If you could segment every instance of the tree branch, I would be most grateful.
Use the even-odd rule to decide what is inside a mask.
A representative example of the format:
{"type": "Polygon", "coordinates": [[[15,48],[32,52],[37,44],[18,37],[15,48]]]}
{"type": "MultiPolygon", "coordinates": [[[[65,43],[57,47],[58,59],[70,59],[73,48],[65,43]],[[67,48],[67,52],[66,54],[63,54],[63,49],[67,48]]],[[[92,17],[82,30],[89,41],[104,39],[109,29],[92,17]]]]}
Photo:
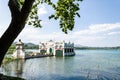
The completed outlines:
{"type": "Polygon", "coordinates": [[[32,7],[34,0],[25,0],[25,1],[21,10],[20,11],[20,7],[18,3],[18,0],[9,0],[9,3],[8,3],[11,13],[12,20],[8,28],[2,36],[1,35],[0,42],[0,47],[1,45],[0,50],[0,67],[2,63],[2,59],[3,60],[6,53],[12,43],[23,29],[25,27],[25,23],[28,17],[32,7]]]}
{"type": "Polygon", "coordinates": [[[12,20],[17,20],[20,15],[20,6],[18,2],[18,0],[9,0],[8,5],[10,9],[11,13],[12,20]]]}
{"type": "Polygon", "coordinates": [[[27,19],[32,8],[32,6],[35,0],[25,0],[25,1],[21,10],[21,18],[22,22],[25,22],[23,21],[27,19]],[[24,17],[23,18],[23,16],[24,16],[24,17]]]}

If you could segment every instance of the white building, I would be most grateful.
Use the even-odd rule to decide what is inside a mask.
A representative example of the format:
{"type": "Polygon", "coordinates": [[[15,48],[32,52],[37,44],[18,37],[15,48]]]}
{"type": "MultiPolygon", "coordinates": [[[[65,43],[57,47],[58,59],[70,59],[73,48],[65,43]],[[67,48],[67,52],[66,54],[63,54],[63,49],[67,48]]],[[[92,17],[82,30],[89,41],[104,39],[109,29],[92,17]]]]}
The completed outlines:
{"type": "Polygon", "coordinates": [[[25,52],[23,46],[24,48],[24,44],[20,39],[19,42],[16,43],[16,50],[13,54],[12,56],[15,58],[25,58],[25,52]]]}
{"type": "Polygon", "coordinates": [[[71,42],[67,43],[65,41],[59,42],[55,42],[51,40],[47,42],[41,42],[39,45],[39,52],[42,54],[48,55],[61,56],[70,56],[75,55],[74,48],[74,43],[69,43],[71,42]]]}

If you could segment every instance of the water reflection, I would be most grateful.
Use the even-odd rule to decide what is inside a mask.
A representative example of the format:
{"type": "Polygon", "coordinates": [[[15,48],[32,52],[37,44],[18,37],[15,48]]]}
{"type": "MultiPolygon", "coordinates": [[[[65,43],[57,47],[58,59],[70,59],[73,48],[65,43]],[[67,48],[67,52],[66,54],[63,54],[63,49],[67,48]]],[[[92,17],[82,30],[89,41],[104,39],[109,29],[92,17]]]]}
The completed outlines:
{"type": "Polygon", "coordinates": [[[21,77],[23,72],[23,66],[24,68],[23,64],[24,66],[24,60],[23,59],[21,60],[16,60],[7,64],[3,64],[2,67],[4,74],[10,75],[13,76],[21,77]]]}
{"type": "Polygon", "coordinates": [[[39,58],[29,59],[25,61],[23,60],[19,60],[11,62],[2,66],[2,72],[8,75],[15,76],[17,76],[22,77],[28,80],[120,80],[120,57],[120,51],[113,51],[109,50],[105,52],[105,51],[98,52],[97,50],[91,51],[84,50],[76,52],[76,56],[72,57],[49,57],[39,58]]]}
{"type": "Polygon", "coordinates": [[[16,75],[18,76],[22,76],[21,75],[23,72],[23,68],[24,60],[16,60],[15,65],[15,69],[14,67],[15,71],[14,69],[16,75]]]}
{"type": "Polygon", "coordinates": [[[37,79],[39,80],[40,78],[40,80],[44,78],[44,80],[49,79],[52,77],[50,75],[59,73],[60,75],[64,75],[65,71],[65,67],[66,69],[65,64],[65,58],[63,57],[56,57],[58,58],[54,57],[48,57],[44,58],[38,58],[26,60],[26,62],[24,64],[24,68],[23,72],[25,72],[21,75],[25,78],[29,80],[32,79],[38,80],[37,79]]]}

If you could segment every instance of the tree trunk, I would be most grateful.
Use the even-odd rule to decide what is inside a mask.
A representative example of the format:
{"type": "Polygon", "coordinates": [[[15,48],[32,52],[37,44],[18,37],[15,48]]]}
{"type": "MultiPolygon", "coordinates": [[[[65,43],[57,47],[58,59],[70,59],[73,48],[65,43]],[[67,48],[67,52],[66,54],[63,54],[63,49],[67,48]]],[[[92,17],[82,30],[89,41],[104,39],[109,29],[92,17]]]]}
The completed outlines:
{"type": "Polygon", "coordinates": [[[34,0],[25,0],[23,7],[20,9],[19,5],[17,1],[18,0],[9,0],[9,5],[8,3],[11,13],[11,15],[12,19],[10,24],[8,28],[5,32],[0,39],[0,67],[1,65],[3,60],[6,53],[10,46],[17,37],[21,31],[22,31],[25,26],[26,19],[27,19],[31,10],[34,0]]]}

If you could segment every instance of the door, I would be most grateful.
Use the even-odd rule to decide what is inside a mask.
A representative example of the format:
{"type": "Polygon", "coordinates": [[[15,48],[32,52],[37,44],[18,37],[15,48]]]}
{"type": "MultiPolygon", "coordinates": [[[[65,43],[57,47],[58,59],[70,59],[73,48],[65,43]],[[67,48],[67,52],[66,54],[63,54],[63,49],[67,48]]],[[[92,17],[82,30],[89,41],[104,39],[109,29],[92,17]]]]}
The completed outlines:
{"type": "Polygon", "coordinates": [[[50,55],[53,55],[53,49],[51,47],[49,50],[50,55]]]}

